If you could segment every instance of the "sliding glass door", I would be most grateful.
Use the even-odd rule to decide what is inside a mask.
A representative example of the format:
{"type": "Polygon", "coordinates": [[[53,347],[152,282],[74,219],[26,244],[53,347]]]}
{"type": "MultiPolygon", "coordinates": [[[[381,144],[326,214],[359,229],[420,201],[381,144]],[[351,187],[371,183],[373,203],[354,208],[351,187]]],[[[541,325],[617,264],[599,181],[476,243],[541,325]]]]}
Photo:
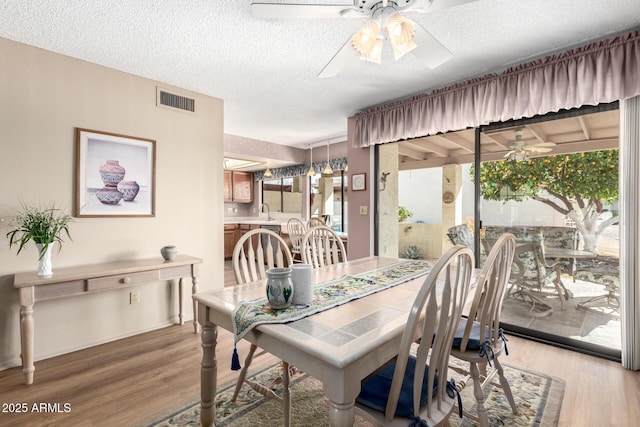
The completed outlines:
{"type": "MultiPolygon", "coordinates": [[[[510,232],[517,236],[519,253],[504,304],[503,321],[508,331],[615,359],[619,359],[621,347],[618,166],[619,162],[619,113],[616,103],[584,108],[439,135],[418,138],[398,143],[397,189],[398,215],[397,247],[399,256],[438,259],[453,243],[475,246],[481,263],[500,233],[510,232]]],[[[389,207],[379,203],[377,218],[389,218],[389,207]]],[[[376,237],[378,248],[390,247],[385,234],[376,237]]],[[[392,168],[387,164],[381,172],[393,174],[392,168]]],[[[379,194],[388,194],[389,187],[377,189],[379,194]]]]}
{"type": "Polygon", "coordinates": [[[480,236],[483,250],[488,251],[499,235],[505,232],[514,234],[518,243],[516,259],[503,309],[502,318],[506,330],[612,358],[619,358],[621,345],[619,274],[618,167],[618,112],[614,106],[607,106],[487,126],[481,129],[481,148],[485,141],[497,142],[509,150],[498,158],[494,153],[481,149],[479,175],[480,236]]]}

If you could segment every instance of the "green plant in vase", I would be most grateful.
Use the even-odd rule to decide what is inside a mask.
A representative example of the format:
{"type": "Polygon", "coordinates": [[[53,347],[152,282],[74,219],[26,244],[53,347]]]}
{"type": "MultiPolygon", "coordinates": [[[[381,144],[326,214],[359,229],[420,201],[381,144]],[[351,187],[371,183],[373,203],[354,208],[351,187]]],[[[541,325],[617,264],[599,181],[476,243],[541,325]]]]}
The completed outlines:
{"type": "Polygon", "coordinates": [[[21,209],[12,219],[12,228],[6,235],[9,239],[9,247],[18,246],[17,254],[19,254],[28,242],[33,241],[38,248],[39,254],[39,262],[38,275],[43,276],[47,276],[51,275],[51,268],[50,255],[54,243],[58,242],[60,251],[64,235],[71,240],[69,229],[69,224],[73,221],[72,217],[53,205],[49,206],[35,206],[22,203],[21,209]]]}

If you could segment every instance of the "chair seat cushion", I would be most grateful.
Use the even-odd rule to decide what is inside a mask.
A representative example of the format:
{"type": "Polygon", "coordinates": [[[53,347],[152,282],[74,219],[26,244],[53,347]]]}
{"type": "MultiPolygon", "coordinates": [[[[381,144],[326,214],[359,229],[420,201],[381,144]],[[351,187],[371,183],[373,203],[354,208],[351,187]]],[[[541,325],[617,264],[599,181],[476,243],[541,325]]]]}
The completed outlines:
{"type": "MultiPolygon", "coordinates": [[[[357,399],[358,403],[381,412],[385,412],[394,372],[396,364],[396,359],[393,359],[373,375],[362,382],[361,387],[361,391],[357,399]]],[[[410,355],[404,377],[396,411],[395,416],[408,418],[413,416],[413,399],[412,394],[414,373],[416,365],[416,358],[410,355]]],[[[428,385],[428,365],[425,370],[423,381],[423,388],[421,394],[420,407],[424,406],[427,402],[428,396],[427,383],[428,385]]],[[[431,395],[435,395],[437,391],[438,378],[436,377],[434,383],[434,388],[431,395]]]]}
{"type": "MultiPolygon", "coordinates": [[[[484,342],[489,338],[489,328],[485,326],[485,330],[481,338],[481,327],[479,322],[473,321],[467,345],[467,350],[479,350],[484,342]]],[[[452,348],[456,349],[460,349],[466,326],[469,319],[465,317],[461,318],[461,319],[453,340],[452,348]]]]}

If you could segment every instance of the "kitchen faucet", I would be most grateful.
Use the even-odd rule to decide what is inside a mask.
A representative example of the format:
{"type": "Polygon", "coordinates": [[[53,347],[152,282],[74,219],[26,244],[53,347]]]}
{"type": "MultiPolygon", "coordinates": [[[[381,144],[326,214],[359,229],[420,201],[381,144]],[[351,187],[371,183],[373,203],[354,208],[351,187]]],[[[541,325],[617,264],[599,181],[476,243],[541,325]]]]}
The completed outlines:
{"type": "Polygon", "coordinates": [[[268,215],[267,219],[268,221],[272,221],[274,218],[271,217],[270,213],[270,209],[267,203],[262,203],[262,211],[264,211],[264,207],[266,207],[267,211],[267,215],[268,215]]]}

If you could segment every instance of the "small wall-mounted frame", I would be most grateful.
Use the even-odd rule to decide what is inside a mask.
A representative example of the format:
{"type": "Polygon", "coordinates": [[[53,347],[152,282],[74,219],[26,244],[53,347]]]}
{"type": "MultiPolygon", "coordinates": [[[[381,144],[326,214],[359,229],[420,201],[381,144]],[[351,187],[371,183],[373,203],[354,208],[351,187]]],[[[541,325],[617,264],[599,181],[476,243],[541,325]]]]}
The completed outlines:
{"type": "Polygon", "coordinates": [[[362,173],[358,174],[353,174],[351,177],[351,190],[354,191],[362,191],[366,190],[366,173],[362,173]]]}
{"type": "Polygon", "coordinates": [[[85,129],[76,128],[76,217],[155,217],[155,140],[85,129]]]}

